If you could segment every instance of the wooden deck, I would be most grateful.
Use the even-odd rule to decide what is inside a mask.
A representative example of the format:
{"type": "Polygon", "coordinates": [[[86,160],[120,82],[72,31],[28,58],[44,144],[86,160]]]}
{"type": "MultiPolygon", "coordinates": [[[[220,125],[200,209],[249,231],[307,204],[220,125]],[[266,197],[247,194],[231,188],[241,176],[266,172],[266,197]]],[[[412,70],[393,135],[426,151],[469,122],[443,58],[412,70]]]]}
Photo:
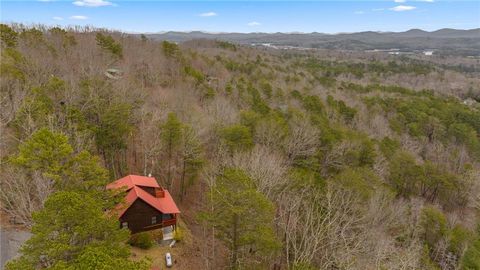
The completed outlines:
{"type": "Polygon", "coordinates": [[[176,218],[171,219],[162,221],[162,223],[155,224],[153,225],[147,226],[143,229],[148,230],[152,230],[161,228],[173,225],[175,226],[176,224],[176,218]]]}

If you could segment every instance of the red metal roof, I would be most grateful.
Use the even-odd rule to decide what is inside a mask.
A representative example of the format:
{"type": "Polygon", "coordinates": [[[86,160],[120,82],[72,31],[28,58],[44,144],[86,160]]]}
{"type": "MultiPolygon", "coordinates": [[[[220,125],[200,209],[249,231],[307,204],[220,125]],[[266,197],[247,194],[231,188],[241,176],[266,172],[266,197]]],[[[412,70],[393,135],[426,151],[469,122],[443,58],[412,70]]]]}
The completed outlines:
{"type": "Polygon", "coordinates": [[[158,188],[160,187],[157,182],[155,178],[151,177],[142,176],[134,175],[128,175],[111,183],[106,186],[107,189],[115,189],[123,187],[126,187],[129,191],[132,187],[137,186],[141,186],[158,188]]]}
{"type": "Polygon", "coordinates": [[[180,212],[169,192],[166,190],[164,190],[164,197],[156,197],[147,192],[138,186],[143,186],[161,188],[157,183],[155,178],[149,177],[145,177],[133,175],[128,176],[111,183],[107,185],[107,189],[120,188],[126,186],[128,191],[125,200],[125,204],[120,204],[114,209],[118,212],[118,216],[121,217],[132,204],[138,199],[142,200],[157,210],[165,214],[176,214],[180,213],[180,212]],[[131,187],[130,187],[129,183],[132,183],[131,187]],[[140,182],[140,185],[135,184],[140,182]],[[137,181],[141,179],[141,182],[137,181]]]}

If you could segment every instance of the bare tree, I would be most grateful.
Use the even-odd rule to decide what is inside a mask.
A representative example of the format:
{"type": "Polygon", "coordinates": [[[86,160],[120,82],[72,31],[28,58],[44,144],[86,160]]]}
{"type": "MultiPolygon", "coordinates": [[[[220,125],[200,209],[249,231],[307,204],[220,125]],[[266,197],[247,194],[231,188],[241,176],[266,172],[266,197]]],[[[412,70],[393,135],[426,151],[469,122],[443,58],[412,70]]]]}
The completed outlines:
{"type": "Polygon", "coordinates": [[[306,118],[302,117],[303,118],[295,118],[290,121],[290,129],[291,131],[285,143],[285,149],[289,160],[291,161],[298,157],[306,156],[310,156],[314,154],[317,150],[319,142],[320,131],[316,128],[311,125],[310,121],[306,118]]]}
{"type": "Polygon", "coordinates": [[[156,111],[147,111],[146,109],[142,108],[139,113],[139,126],[138,130],[139,136],[137,141],[139,142],[142,156],[142,160],[143,174],[145,175],[152,174],[156,168],[157,164],[158,157],[161,147],[161,142],[158,135],[160,131],[159,129],[159,125],[161,117],[156,111]]]}
{"type": "Polygon", "coordinates": [[[253,179],[256,181],[258,190],[267,196],[268,198],[273,199],[286,188],[286,186],[289,180],[287,176],[288,166],[286,159],[281,153],[272,151],[268,148],[264,146],[257,146],[250,152],[236,152],[229,163],[230,166],[242,169],[253,179]]]}
{"type": "Polygon", "coordinates": [[[27,226],[31,226],[31,216],[33,212],[42,208],[46,199],[53,191],[53,180],[47,178],[43,176],[38,172],[34,172],[30,177],[20,171],[9,168],[2,173],[0,195],[1,209],[12,216],[16,222],[22,223],[27,226]]]}
{"type": "Polygon", "coordinates": [[[284,196],[281,201],[279,220],[280,225],[285,241],[285,251],[288,265],[309,265],[314,264],[323,269],[334,267],[347,268],[353,265],[354,258],[360,251],[365,235],[359,234],[358,227],[364,218],[356,212],[357,198],[348,192],[332,188],[327,188],[326,194],[309,188],[298,191],[295,195],[289,194],[284,196]]]}

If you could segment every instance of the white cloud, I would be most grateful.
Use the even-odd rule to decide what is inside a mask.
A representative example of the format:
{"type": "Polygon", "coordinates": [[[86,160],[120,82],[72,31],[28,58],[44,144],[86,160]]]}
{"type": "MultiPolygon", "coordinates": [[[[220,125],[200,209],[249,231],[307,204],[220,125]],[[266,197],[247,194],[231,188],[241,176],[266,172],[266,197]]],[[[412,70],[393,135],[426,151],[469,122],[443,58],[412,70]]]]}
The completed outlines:
{"type": "Polygon", "coordinates": [[[199,16],[204,17],[208,17],[217,16],[218,14],[214,12],[207,12],[199,14],[199,16]]]}
{"type": "Polygon", "coordinates": [[[53,19],[56,20],[60,20],[58,21],[63,20],[63,17],[55,16],[54,16],[53,19]]]}
{"type": "Polygon", "coordinates": [[[407,1],[405,0],[394,0],[395,3],[404,3],[407,1]]]}
{"type": "Polygon", "coordinates": [[[88,18],[87,16],[79,15],[73,15],[75,16],[71,16],[70,19],[79,20],[87,20],[88,18]]]}
{"type": "Polygon", "coordinates": [[[361,15],[366,13],[363,11],[355,11],[354,14],[361,15]]]}
{"type": "Polygon", "coordinates": [[[73,2],[74,5],[84,7],[94,7],[109,6],[113,5],[113,3],[108,1],[102,0],[79,0],[73,2]]]}
{"type": "Polygon", "coordinates": [[[260,26],[261,24],[261,23],[254,21],[247,23],[248,26],[253,26],[251,27],[256,26],[260,26]]]}
{"type": "Polygon", "coordinates": [[[433,0],[416,0],[422,2],[427,2],[432,3],[435,1],[433,0]]]}
{"type": "Polygon", "coordinates": [[[396,6],[392,8],[390,8],[390,10],[399,12],[404,11],[408,11],[416,9],[416,7],[412,6],[398,5],[400,6],[396,6]]]}

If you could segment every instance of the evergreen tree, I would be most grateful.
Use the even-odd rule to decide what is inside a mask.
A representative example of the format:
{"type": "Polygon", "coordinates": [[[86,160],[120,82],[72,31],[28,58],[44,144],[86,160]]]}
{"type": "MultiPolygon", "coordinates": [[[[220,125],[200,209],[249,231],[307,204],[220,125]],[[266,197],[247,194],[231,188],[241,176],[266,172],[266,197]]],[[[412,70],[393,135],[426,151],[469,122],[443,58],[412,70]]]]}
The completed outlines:
{"type": "MultiPolygon", "coordinates": [[[[253,180],[246,175],[242,170],[227,168],[222,173],[217,179],[208,196],[210,200],[212,212],[203,212],[200,217],[210,225],[214,226],[218,237],[226,243],[231,252],[231,261],[230,265],[232,269],[238,269],[240,265],[240,256],[244,254],[243,250],[249,248],[251,252],[258,252],[259,255],[266,255],[278,249],[280,245],[273,230],[274,208],[273,204],[262,194],[256,190],[253,180]]],[[[250,259],[247,261],[254,261],[250,259]]]]}
{"type": "Polygon", "coordinates": [[[253,139],[249,128],[245,126],[237,124],[237,125],[228,126],[220,130],[220,135],[223,141],[226,145],[229,148],[230,152],[247,150],[252,148],[254,145],[253,139]]]}
{"type": "Polygon", "coordinates": [[[68,143],[68,139],[64,134],[53,132],[46,128],[42,128],[31,135],[32,136],[19,146],[19,153],[16,157],[12,158],[12,162],[17,165],[24,167],[30,170],[39,170],[46,176],[57,181],[61,180],[61,174],[65,167],[68,159],[71,155],[73,151],[72,146],[68,143]]]}
{"type": "Polygon", "coordinates": [[[68,141],[68,137],[58,132],[53,132],[46,128],[42,128],[31,135],[31,137],[19,145],[19,153],[11,159],[12,164],[25,170],[30,173],[37,171],[46,177],[55,181],[55,186],[57,190],[88,190],[97,189],[104,186],[108,180],[108,172],[100,165],[100,161],[98,157],[92,155],[87,151],[83,151],[75,155],[71,146],[68,141]]]}
{"type": "Polygon", "coordinates": [[[462,259],[461,265],[460,269],[465,270],[475,270],[480,269],[480,225],[477,229],[477,233],[475,239],[474,237],[473,241],[467,249],[462,259]]]}
{"type": "Polygon", "coordinates": [[[422,168],[418,165],[416,163],[413,157],[409,154],[405,152],[400,152],[391,159],[389,169],[390,167],[390,172],[389,179],[392,185],[398,193],[399,195],[407,197],[411,195],[414,195],[418,188],[422,175],[422,168]]]}
{"type": "Polygon", "coordinates": [[[0,24],[0,38],[2,42],[7,46],[5,47],[15,47],[17,44],[17,38],[18,34],[12,28],[5,24],[0,24]]]}
{"type": "Polygon", "coordinates": [[[129,252],[126,242],[129,236],[129,231],[119,228],[117,218],[105,214],[103,210],[104,203],[86,193],[82,193],[62,191],[51,195],[45,204],[44,208],[33,216],[34,224],[32,228],[32,236],[21,248],[21,257],[10,262],[6,266],[6,270],[29,269],[119,269],[112,266],[119,266],[123,269],[148,269],[145,261],[134,263],[128,260],[129,252]]]}
{"type": "Polygon", "coordinates": [[[101,34],[103,33],[97,33],[96,36],[97,45],[101,47],[103,49],[109,52],[113,55],[119,58],[123,58],[123,50],[122,45],[114,40],[112,36],[101,34]]]}
{"type": "Polygon", "coordinates": [[[98,128],[95,129],[96,141],[98,147],[103,155],[105,161],[113,173],[115,177],[123,174],[123,170],[125,166],[125,161],[118,157],[121,152],[127,148],[127,140],[132,128],[130,120],[132,116],[132,107],[130,104],[122,103],[110,105],[105,109],[105,111],[99,114],[99,121],[98,128]]]}
{"type": "Polygon", "coordinates": [[[202,151],[201,143],[194,131],[190,126],[185,126],[183,132],[183,139],[182,164],[182,169],[180,179],[180,199],[182,200],[186,192],[188,186],[192,185],[198,176],[200,170],[203,166],[205,162],[202,155],[203,149],[202,151]]]}
{"type": "Polygon", "coordinates": [[[172,167],[173,159],[174,154],[180,145],[181,143],[183,124],[180,122],[175,113],[168,113],[167,119],[165,123],[161,125],[161,139],[163,143],[167,153],[167,184],[171,190],[173,184],[172,179],[172,167]]]}
{"type": "Polygon", "coordinates": [[[179,48],[177,44],[171,42],[165,41],[162,42],[162,47],[164,55],[168,57],[173,57],[177,55],[179,51],[179,48]]]}

